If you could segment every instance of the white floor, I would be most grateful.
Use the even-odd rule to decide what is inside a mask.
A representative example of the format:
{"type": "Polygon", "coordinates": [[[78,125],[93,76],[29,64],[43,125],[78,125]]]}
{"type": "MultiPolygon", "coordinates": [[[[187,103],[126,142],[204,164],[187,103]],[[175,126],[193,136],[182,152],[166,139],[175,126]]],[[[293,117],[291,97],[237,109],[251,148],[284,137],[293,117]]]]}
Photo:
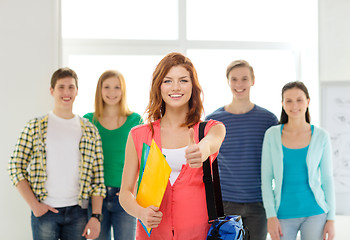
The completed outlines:
{"type": "Polygon", "coordinates": [[[337,216],[336,217],[335,225],[336,231],[335,229],[336,233],[335,240],[349,240],[350,238],[350,216],[343,216],[339,215],[337,216]]]}

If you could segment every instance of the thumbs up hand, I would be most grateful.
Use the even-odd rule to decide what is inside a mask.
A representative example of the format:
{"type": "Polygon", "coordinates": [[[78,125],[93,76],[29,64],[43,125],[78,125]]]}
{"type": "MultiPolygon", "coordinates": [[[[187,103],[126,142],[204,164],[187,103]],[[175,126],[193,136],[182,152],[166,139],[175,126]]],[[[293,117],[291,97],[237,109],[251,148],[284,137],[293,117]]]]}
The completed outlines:
{"type": "Polygon", "coordinates": [[[195,129],[191,128],[189,130],[189,140],[188,147],[185,152],[185,157],[187,162],[191,168],[197,168],[202,167],[202,154],[199,145],[195,143],[194,138],[194,130],[195,129]]]}

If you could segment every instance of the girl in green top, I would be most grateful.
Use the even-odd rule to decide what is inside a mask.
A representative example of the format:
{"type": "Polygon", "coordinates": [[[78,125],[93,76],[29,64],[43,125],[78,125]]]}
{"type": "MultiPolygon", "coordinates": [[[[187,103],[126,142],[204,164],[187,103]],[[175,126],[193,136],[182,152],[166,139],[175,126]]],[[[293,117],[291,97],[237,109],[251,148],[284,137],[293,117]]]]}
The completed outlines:
{"type": "Polygon", "coordinates": [[[113,70],[108,70],[101,75],[97,84],[95,99],[95,113],[88,113],[83,116],[95,124],[99,131],[102,141],[102,145],[104,157],[104,179],[107,190],[107,195],[103,202],[102,211],[101,231],[98,240],[111,240],[111,228],[113,228],[113,235],[115,240],[120,239],[126,240],[131,239],[135,239],[136,219],[126,213],[119,203],[119,192],[120,188],[125,156],[125,148],[128,135],[131,128],[143,122],[139,114],[131,112],[127,106],[126,97],[126,90],[125,81],[123,75],[117,71],[113,70]]]}

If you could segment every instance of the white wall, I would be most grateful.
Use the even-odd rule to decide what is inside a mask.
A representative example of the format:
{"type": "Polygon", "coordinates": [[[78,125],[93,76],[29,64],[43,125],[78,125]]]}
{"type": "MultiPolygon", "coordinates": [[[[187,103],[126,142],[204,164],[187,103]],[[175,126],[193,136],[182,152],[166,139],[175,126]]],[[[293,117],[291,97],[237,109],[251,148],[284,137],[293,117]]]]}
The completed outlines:
{"type": "Polygon", "coordinates": [[[57,0],[52,0],[0,0],[0,68],[1,90],[0,99],[2,116],[0,120],[2,127],[0,141],[0,208],[1,215],[0,220],[0,239],[19,240],[25,240],[32,239],[30,225],[30,210],[15,188],[10,183],[7,171],[7,164],[19,134],[26,121],[35,116],[44,114],[52,107],[52,101],[49,92],[50,75],[58,68],[58,27],[57,0]]]}
{"type": "Polygon", "coordinates": [[[320,77],[320,81],[350,81],[350,28],[350,17],[349,13],[350,9],[350,0],[319,0],[319,49],[320,47],[319,55],[320,59],[319,63],[320,77]]]}
{"type": "MultiPolygon", "coordinates": [[[[319,71],[320,83],[339,81],[350,81],[350,21],[350,17],[349,13],[350,9],[350,0],[319,0],[319,71]]],[[[350,238],[350,216],[337,216],[336,223],[336,240],[346,240],[350,238]]],[[[345,204],[349,204],[350,200],[350,196],[342,195],[342,199],[337,199],[338,206],[345,204]]]]}

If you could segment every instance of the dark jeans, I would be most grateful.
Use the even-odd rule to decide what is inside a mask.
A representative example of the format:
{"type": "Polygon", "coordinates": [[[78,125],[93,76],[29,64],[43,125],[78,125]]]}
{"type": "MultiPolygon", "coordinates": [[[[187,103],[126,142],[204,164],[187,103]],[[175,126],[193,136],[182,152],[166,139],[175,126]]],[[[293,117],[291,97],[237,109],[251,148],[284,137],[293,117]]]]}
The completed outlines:
{"type": "MultiPolygon", "coordinates": [[[[106,197],[103,201],[102,211],[103,219],[101,223],[101,231],[98,240],[111,240],[111,228],[113,228],[113,232],[114,240],[135,240],[136,224],[136,219],[125,212],[125,211],[121,206],[119,202],[119,196],[115,195],[120,192],[120,188],[106,187],[107,192],[106,197]]],[[[91,216],[91,204],[89,204],[89,216],[91,216]]]]}
{"type": "Polygon", "coordinates": [[[249,231],[250,237],[251,240],[266,240],[267,232],[267,221],[264,207],[262,202],[252,203],[238,203],[223,201],[225,215],[241,215],[243,223],[243,225],[247,227],[249,231]]]}
{"type": "Polygon", "coordinates": [[[85,227],[87,223],[87,209],[82,209],[80,206],[77,205],[73,206],[60,208],[56,208],[60,213],[54,213],[50,211],[40,217],[35,217],[32,212],[31,221],[33,237],[33,240],[79,240],[86,239],[82,235],[85,227]]]}

